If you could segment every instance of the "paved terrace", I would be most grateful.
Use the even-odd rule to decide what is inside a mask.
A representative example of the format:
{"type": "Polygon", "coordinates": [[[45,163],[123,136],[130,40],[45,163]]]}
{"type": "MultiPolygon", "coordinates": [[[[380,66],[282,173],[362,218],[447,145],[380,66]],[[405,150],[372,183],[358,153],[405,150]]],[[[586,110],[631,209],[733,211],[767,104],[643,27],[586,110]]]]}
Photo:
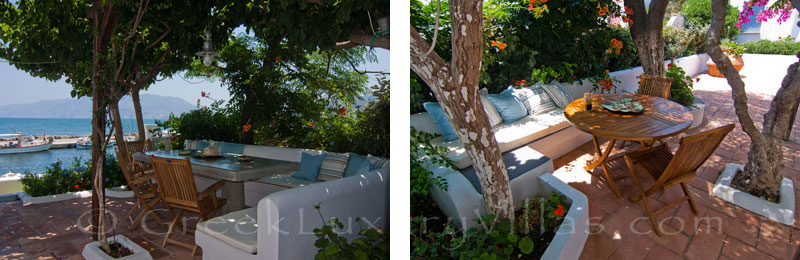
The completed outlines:
{"type": "MultiPolygon", "coordinates": [[[[728,163],[745,164],[751,140],[742,130],[734,111],[730,88],[724,78],[714,78],[704,73],[696,84],[694,93],[707,103],[703,125],[686,133],[690,134],[732,123],[738,125],[698,172],[699,176],[688,181],[691,192],[697,203],[699,214],[694,216],[687,201],[681,205],[657,216],[665,234],[660,237],[655,234],[640,202],[634,204],[627,200],[636,192],[631,178],[620,179],[616,183],[625,198],[618,198],[610,191],[599,168],[590,173],[584,172],[583,167],[595,155],[590,142],[553,161],[557,170],[555,175],[586,194],[589,199],[590,219],[593,226],[580,259],[796,259],[800,245],[800,214],[796,214],[794,226],[788,226],[759,216],[711,195],[711,190],[719,174],[728,163]]],[[[789,64],[798,59],[791,56],[759,55],[748,55],[742,73],[747,86],[750,113],[759,128],[789,64]]],[[[800,118],[795,124],[791,140],[783,145],[785,168],[782,173],[784,177],[791,179],[795,185],[795,198],[800,197],[800,118]]],[[[682,197],[683,193],[678,185],[651,197],[650,202],[653,207],[659,208],[682,197]]],[[[612,162],[612,175],[618,175],[629,170],[621,158],[612,162]]],[[[667,139],[668,145],[675,151],[682,135],[667,139]]],[[[638,174],[642,180],[653,180],[640,170],[638,174]]],[[[800,210],[800,200],[796,200],[796,208],[800,210]]],[[[652,185],[651,181],[643,186],[652,185]]]]}

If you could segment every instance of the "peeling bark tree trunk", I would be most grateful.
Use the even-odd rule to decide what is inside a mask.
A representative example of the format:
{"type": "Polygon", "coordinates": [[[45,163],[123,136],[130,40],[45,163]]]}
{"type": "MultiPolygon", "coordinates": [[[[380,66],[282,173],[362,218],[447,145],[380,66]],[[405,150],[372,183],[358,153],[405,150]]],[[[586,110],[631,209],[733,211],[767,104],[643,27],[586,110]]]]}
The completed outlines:
{"type": "Polygon", "coordinates": [[[642,0],[625,0],[625,5],[630,7],[633,11],[633,22],[630,27],[630,31],[640,60],[643,66],[644,74],[663,77],[665,75],[664,62],[664,44],[662,32],[663,30],[663,22],[668,0],[651,0],[649,8],[649,12],[646,11],[644,1],[642,0]]]}
{"type": "Polygon", "coordinates": [[[768,111],[764,116],[762,131],[758,130],[748,112],[747,97],[744,84],[739,73],[733,67],[729,59],[721,50],[719,46],[724,26],[724,19],[728,0],[713,0],[712,5],[714,17],[706,39],[706,48],[709,55],[716,64],[718,69],[723,73],[732,89],[732,95],[735,111],[744,131],[751,138],[751,145],[745,170],[735,184],[751,194],[768,197],[774,197],[779,194],[782,177],[780,173],[784,166],[783,162],[782,139],[791,128],[792,108],[795,108],[800,96],[800,61],[790,65],[778,91],[768,111]]]}
{"type": "Polygon", "coordinates": [[[483,27],[482,14],[483,2],[479,1],[450,1],[451,21],[453,31],[451,43],[453,60],[447,63],[434,52],[427,56],[420,56],[431,47],[415,29],[411,27],[411,67],[431,88],[472,160],[483,191],[485,205],[490,214],[495,214],[500,218],[513,218],[514,213],[512,197],[506,168],[492,129],[479,97],[478,87],[481,68],[483,27]]]}
{"type": "MultiPolygon", "coordinates": [[[[127,143],[125,142],[124,135],[123,127],[122,126],[118,103],[119,103],[119,98],[112,98],[109,111],[113,120],[112,124],[114,128],[114,136],[116,140],[116,143],[122,153],[123,156],[127,156],[127,143]]],[[[119,158],[124,160],[129,161],[129,158],[119,158]]]]}
{"type": "Polygon", "coordinates": [[[131,91],[131,97],[135,113],[138,132],[140,140],[146,140],[146,133],[143,122],[143,118],[142,111],[139,94],[140,90],[138,87],[133,87],[131,91]]]}

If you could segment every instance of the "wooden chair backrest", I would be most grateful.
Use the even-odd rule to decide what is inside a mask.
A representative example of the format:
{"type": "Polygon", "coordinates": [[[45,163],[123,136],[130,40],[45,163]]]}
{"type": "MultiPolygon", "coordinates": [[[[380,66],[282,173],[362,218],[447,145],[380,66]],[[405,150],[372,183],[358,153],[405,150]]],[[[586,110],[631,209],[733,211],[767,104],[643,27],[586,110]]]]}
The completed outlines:
{"type": "Polygon", "coordinates": [[[133,154],[137,152],[143,152],[152,151],[152,147],[150,143],[146,140],[139,140],[135,141],[130,141],[126,142],[126,146],[129,154],[133,154]]]}
{"type": "Polygon", "coordinates": [[[128,157],[120,152],[119,146],[115,146],[114,149],[121,169],[125,178],[128,183],[132,183],[133,181],[133,177],[131,174],[132,170],[133,172],[132,164],[130,164],[128,157]]]}
{"type": "Polygon", "coordinates": [[[640,94],[659,97],[667,99],[669,97],[670,89],[673,79],[655,76],[640,75],[639,87],[637,93],[640,94]]]}
{"type": "Polygon", "coordinates": [[[197,198],[198,194],[194,179],[190,162],[188,158],[184,159],[163,158],[150,156],[157,182],[163,199],[168,206],[186,209],[198,209],[197,198]]]}
{"type": "Polygon", "coordinates": [[[677,178],[682,177],[690,173],[694,174],[699,167],[713,154],[729,132],[735,128],[734,123],[689,136],[683,137],[680,142],[680,146],[655,185],[662,185],[668,181],[677,178]]]}

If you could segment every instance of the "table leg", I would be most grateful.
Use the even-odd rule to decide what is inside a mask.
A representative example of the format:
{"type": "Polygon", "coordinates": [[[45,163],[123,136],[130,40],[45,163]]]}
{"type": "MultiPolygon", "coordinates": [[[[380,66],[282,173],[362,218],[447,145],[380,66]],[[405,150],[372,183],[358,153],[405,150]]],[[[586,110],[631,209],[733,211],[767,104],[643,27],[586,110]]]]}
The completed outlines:
{"type": "Polygon", "coordinates": [[[616,141],[616,139],[611,139],[605,151],[601,151],[599,142],[596,136],[593,135],[592,139],[597,157],[593,162],[583,168],[587,171],[589,171],[599,166],[601,166],[609,186],[614,194],[619,197],[620,195],[617,189],[613,179],[610,175],[605,164],[606,160],[612,151],[616,141]]]}
{"type": "Polygon", "coordinates": [[[235,211],[241,210],[245,208],[244,182],[236,182],[226,181],[222,188],[222,193],[223,197],[227,199],[226,205],[223,208],[220,215],[229,213],[235,211]]]}

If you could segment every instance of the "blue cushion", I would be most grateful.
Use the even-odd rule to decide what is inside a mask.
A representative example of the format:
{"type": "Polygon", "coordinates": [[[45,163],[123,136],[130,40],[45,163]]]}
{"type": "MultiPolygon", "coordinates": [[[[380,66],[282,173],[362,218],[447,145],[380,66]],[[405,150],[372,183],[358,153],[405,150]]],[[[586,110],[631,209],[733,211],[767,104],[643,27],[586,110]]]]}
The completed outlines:
{"type": "Polygon", "coordinates": [[[449,121],[446,115],[438,102],[427,102],[422,105],[431,116],[443,134],[444,141],[450,141],[458,139],[458,137],[452,125],[449,121]]]}
{"type": "MultiPolygon", "coordinates": [[[[502,156],[507,169],[507,173],[510,181],[529,171],[534,169],[551,160],[537,151],[527,146],[522,147],[505,153],[502,156]]],[[[470,182],[478,193],[482,194],[482,189],[480,183],[473,167],[471,166],[461,171],[461,172],[470,182]]]]}
{"type": "Polygon", "coordinates": [[[367,158],[367,156],[360,155],[353,153],[349,153],[349,157],[344,173],[344,177],[347,177],[356,175],[372,170],[373,166],[372,165],[367,158]]]}
{"type": "Polygon", "coordinates": [[[486,96],[495,107],[500,114],[503,119],[504,123],[510,123],[518,120],[528,115],[527,111],[522,103],[515,97],[511,91],[504,91],[499,94],[490,94],[486,96]]]}
{"type": "Polygon", "coordinates": [[[292,177],[316,182],[319,170],[326,155],[326,153],[322,153],[318,155],[314,155],[303,151],[300,163],[300,169],[295,172],[292,177]]]}
{"type": "Polygon", "coordinates": [[[245,145],[243,144],[225,142],[221,142],[220,149],[219,153],[222,153],[243,154],[243,149],[244,151],[245,145]]]}
{"type": "Polygon", "coordinates": [[[201,151],[205,149],[209,144],[210,143],[204,140],[198,140],[196,145],[196,149],[194,150],[199,150],[201,151]]]}

